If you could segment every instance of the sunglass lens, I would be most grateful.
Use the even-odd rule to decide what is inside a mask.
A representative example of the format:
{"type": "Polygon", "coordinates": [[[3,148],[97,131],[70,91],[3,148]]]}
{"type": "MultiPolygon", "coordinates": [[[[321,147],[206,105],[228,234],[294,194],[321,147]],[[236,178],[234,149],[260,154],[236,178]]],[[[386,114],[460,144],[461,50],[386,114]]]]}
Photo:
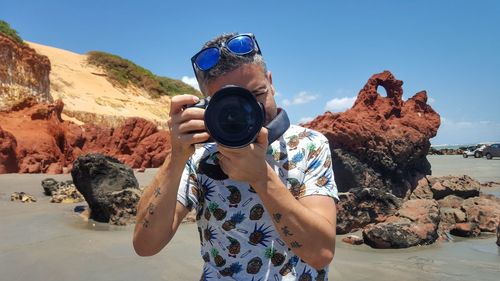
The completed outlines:
{"type": "Polygon", "coordinates": [[[254,43],[253,39],[249,36],[245,35],[241,35],[234,38],[227,42],[226,45],[229,50],[234,53],[240,55],[248,54],[254,50],[254,43]]]}
{"type": "Polygon", "coordinates": [[[203,71],[205,71],[211,69],[218,61],[220,57],[219,49],[215,47],[211,48],[208,48],[204,50],[196,57],[195,62],[199,69],[203,71]]]}

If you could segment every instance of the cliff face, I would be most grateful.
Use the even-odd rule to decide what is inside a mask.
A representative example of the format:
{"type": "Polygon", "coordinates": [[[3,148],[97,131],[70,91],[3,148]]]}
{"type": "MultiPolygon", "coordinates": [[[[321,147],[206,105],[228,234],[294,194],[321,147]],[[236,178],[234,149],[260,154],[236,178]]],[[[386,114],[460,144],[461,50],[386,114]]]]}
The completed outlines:
{"type": "Polygon", "coordinates": [[[92,124],[78,125],[71,122],[62,120],[61,116],[64,106],[63,102],[59,100],[52,104],[44,103],[38,103],[33,99],[26,99],[23,103],[16,105],[12,110],[0,112],[0,173],[62,173],[65,167],[71,169],[73,161],[80,155],[90,153],[102,153],[116,158],[133,168],[141,168],[160,167],[170,149],[170,140],[168,132],[157,129],[156,125],[150,121],[140,118],[129,118],[120,126],[112,128],[92,124]]]}
{"type": "Polygon", "coordinates": [[[152,98],[145,90],[133,86],[124,88],[116,86],[108,81],[102,69],[86,64],[87,56],[32,43],[22,44],[0,34],[0,173],[62,173],[65,168],[71,169],[72,163],[80,154],[93,153],[102,153],[116,158],[133,168],[142,168],[157,167],[162,164],[170,148],[169,133],[158,128],[165,124],[168,116],[170,101],[169,97],[152,98]],[[64,109],[68,104],[69,110],[64,109]]]}
{"type": "Polygon", "coordinates": [[[0,110],[6,110],[28,97],[31,97],[38,101],[47,101],[51,102],[49,72],[50,74],[51,66],[49,59],[45,56],[37,54],[36,51],[26,45],[20,44],[5,36],[0,33],[0,110]]]}

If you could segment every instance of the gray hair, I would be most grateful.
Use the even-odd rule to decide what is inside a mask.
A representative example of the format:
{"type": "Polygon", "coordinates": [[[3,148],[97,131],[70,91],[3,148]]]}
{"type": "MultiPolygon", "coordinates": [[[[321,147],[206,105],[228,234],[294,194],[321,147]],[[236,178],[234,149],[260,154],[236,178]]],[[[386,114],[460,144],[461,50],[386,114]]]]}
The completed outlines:
{"type": "MultiPolygon", "coordinates": [[[[212,81],[236,69],[245,64],[253,64],[260,65],[265,74],[268,71],[262,55],[255,52],[245,55],[236,55],[232,53],[225,48],[221,48],[221,55],[217,64],[212,68],[207,71],[202,71],[196,68],[195,69],[201,91],[207,96],[207,84],[212,81]]],[[[224,42],[238,34],[239,33],[226,33],[228,34],[223,34],[205,43],[202,48],[203,49],[216,46],[221,46],[223,41],[224,42]]]]}

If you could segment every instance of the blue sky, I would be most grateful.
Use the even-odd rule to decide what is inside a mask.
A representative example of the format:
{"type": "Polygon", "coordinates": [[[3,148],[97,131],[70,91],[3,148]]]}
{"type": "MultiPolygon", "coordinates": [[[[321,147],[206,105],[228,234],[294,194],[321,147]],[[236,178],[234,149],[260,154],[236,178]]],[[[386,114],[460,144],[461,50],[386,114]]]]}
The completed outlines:
{"type": "Polygon", "coordinates": [[[432,106],[442,116],[442,124],[437,136],[430,141],[434,144],[471,143],[485,141],[500,141],[500,7],[500,1],[413,1],[409,0],[389,1],[234,1],[70,1],[50,1],[0,0],[0,18],[10,23],[25,40],[83,53],[93,50],[100,50],[116,54],[131,60],[158,74],[188,81],[193,77],[190,58],[205,41],[223,32],[252,32],[256,35],[269,68],[273,73],[274,83],[279,94],[276,99],[279,105],[285,106],[294,123],[317,116],[326,110],[341,111],[346,109],[371,75],[389,69],[398,79],[403,80],[404,97],[408,98],[420,90],[426,90],[432,106]]]}

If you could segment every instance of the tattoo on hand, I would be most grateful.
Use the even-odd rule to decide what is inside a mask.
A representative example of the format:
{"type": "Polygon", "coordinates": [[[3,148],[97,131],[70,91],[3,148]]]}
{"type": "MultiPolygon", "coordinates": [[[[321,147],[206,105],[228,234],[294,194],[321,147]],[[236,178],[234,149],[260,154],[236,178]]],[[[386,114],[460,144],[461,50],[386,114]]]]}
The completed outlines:
{"type": "Polygon", "coordinates": [[[285,226],[281,228],[282,231],[286,238],[286,236],[291,236],[293,235],[290,230],[289,230],[287,226],[285,226]]]}
{"type": "Polygon", "coordinates": [[[160,195],[161,195],[160,187],[156,187],[154,192],[154,196],[157,197],[160,195]]]}
{"type": "Polygon", "coordinates": [[[154,214],[155,206],[153,203],[150,203],[147,209],[149,214],[152,214],[150,215],[154,214]]]}
{"type": "Polygon", "coordinates": [[[144,228],[148,228],[149,226],[150,225],[148,220],[146,219],[145,218],[142,224],[144,228]]]}
{"type": "Polygon", "coordinates": [[[282,217],[283,216],[279,213],[275,213],[273,216],[274,220],[278,223],[280,223],[280,221],[282,217]]]}
{"type": "Polygon", "coordinates": [[[299,248],[303,246],[298,242],[296,241],[292,241],[294,242],[290,242],[292,243],[290,244],[292,248],[299,248]]]}

